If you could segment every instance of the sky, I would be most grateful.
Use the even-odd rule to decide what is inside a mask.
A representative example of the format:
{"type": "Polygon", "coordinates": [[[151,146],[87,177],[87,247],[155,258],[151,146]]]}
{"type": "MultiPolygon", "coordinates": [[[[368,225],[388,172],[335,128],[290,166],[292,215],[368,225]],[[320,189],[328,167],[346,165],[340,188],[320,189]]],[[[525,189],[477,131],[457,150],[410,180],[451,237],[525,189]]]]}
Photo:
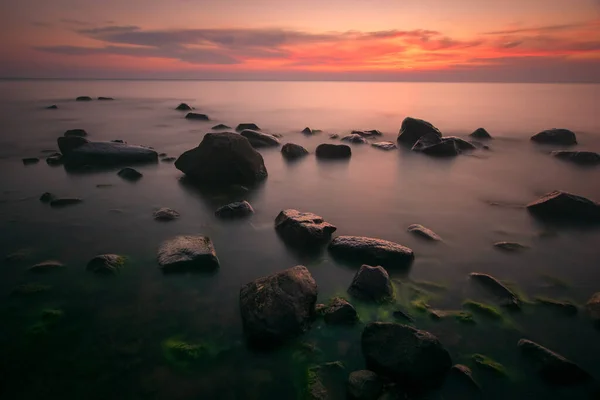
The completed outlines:
{"type": "Polygon", "coordinates": [[[600,0],[212,0],[13,0],[0,3],[0,77],[52,78],[189,79],[353,80],[536,82],[600,82],[600,0]]]}

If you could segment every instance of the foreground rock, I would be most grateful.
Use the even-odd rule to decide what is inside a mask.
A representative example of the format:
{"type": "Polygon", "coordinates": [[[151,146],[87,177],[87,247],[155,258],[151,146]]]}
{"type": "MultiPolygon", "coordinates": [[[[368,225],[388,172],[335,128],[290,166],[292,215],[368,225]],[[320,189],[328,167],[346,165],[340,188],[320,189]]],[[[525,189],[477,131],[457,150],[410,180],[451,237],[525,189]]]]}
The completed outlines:
{"type": "Polygon", "coordinates": [[[176,108],[176,110],[183,111],[191,111],[193,108],[187,104],[185,103],[180,103],[176,108]]]}
{"type": "Polygon", "coordinates": [[[176,168],[183,172],[191,179],[197,183],[202,184],[229,185],[234,184],[253,184],[265,179],[268,175],[262,156],[253,148],[245,137],[234,133],[208,133],[197,148],[189,150],[182,154],[175,163],[176,168]]]}
{"type": "Polygon", "coordinates": [[[62,153],[65,165],[72,167],[89,166],[116,166],[126,164],[145,163],[158,162],[158,156],[157,152],[146,147],[130,145],[124,143],[110,142],[91,142],[82,137],[73,136],[71,137],[59,137],[57,141],[59,147],[62,153]]]}
{"type": "Polygon", "coordinates": [[[223,124],[219,124],[214,126],[210,129],[215,130],[227,130],[232,128],[227,125],[223,124]]]}
{"type": "Polygon", "coordinates": [[[337,228],[332,224],[325,222],[323,218],[315,214],[308,212],[302,212],[292,209],[287,209],[280,212],[275,220],[275,228],[277,232],[284,241],[289,244],[296,247],[317,246],[329,242],[333,233],[337,228]]]}
{"type": "Polygon", "coordinates": [[[236,127],[236,131],[239,132],[241,132],[245,130],[251,130],[260,131],[261,129],[256,124],[252,123],[241,123],[236,127]]]}
{"type": "Polygon", "coordinates": [[[322,314],[326,323],[334,325],[352,325],[358,322],[358,315],[355,308],[349,302],[342,298],[336,297],[331,300],[329,304],[322,312],[322,314]]]}
{"type": "Polygon", "coordinates": [[[80,96],[76,98],[76,101],[92,101],[92,98],[88,96],[80,96]]]}
{"type": "Polygon", "coordinates": [[[531,137],[532,141],[543,144],[568,145],[572,145],[577,144],[576,136],[574,132],[566,129],[549,129],[541,132],[531,137]]]}
{"type": "Polygon", "coordinates": [[[461,364],[455,364],[450,370],[443,385],[444,400],[483,400],[483,394],[479,385],[474,379],[470,368],[461,364]]]}
{"type": "Polygon", "coordinates": [[[209,121],[209,117],[207,115],[203,114],[190,112],[191,113],[186,114],[185,119],[198,120],[205,121],[209,121]]]}
{"type": "Polygon", "coordinates": [[[29,268],[30,273],[31,272],[38,273],[45,273],[54,271],[60,269],[64,267],[64,264],[58,261],[52,260],[48,260],[50,261],[46,261],[36,264],[29,268]]]}
{"type": "Polygon", "coordinates": [[[553,384],[570,385],[583,383],[591,380],[591,376],[579,366],[560,355],[532,341],[526,339],[522,339],[518,341],[518,346],[524,355],[532,361],[535,365],[542,377],[544,379],[553,384]]]}
{"type": "Polygon", "coordinates": [[[520,303],[521,303],[516,294],[500,282],[495,278],[489,275],[480,273],[471,273],[470,278],[478,282],[501,300],[502,305],[512,308],[520,308],[520,303]]]}
{"type": "Polygon", "coordinates": [[[492,139],[492,136],[483,128],[479,128],[477,129],[468,136],[470,136],[477,139],[492,139]]]}
{"type": "Polygon", "coordinates": [[[84,137],[88,135],[86,131],[83,129],[69,129],[71,130],[67,130],[63,135],[65,137],[75,136],[80,137],[84,137]]]}
{"type": "Polygon", "coordinates": [[[39,158],[35,157],[30,157],[28,158],[23,158],[22,161],[24,165],[27,165],[36,164],[40,161],[39,158]]]}
{"type": "Polygon", "coordinates": [[[315,153],[317,158],[326,159],[346,159],[351,157],[351,148],[346,145],[324,144],[320,144],[316,149],[315,153]]]}
{"type": "Polygon", "coordinates": [[[348,290],[349,295],[362,300],[369,301],[382,302],[391,301],[394,297],[394,292],[389,275],[386,270],[379,266],[372,267],[374,266],[363,265],[356,274],[348,290]]]}
{"type": "Polygon", "coordinates": [[[159,248],[157,257],[159,265],[163,272],[167,273],[174,272],[199,272],[212,271],[219,268],[219,262],[212,242],[209,237],[203,236],[178,236],[162,243],[159,248]]]}
{"type": "Polygon", "coordinates": [[[391,151],[389,150],[394,150],[398,147],[392,142],[389,142],[386,141],[382,142],[371,143],[372,146],[382,150],[391,151]]]}
{"type": "Polygon", "coordinates": [[[443,381],[452,364],[449,353],[435,336],[428,332],[416,329],[409,326],[394,323],[374,322],[367,325],[362,334],[361,342],[363,355],[368,369],[380,375],[384,376],[409,388],[418,387],[439,387],[443,381]]]}
{"type": "Polygon", "coordinates": [[[159,209],[153,213],[153,218],[158,221],[171,221],[176,219],[180,217],[180,213],[170,208],[161,208],[159,209]]]}
{"type": "Polygon", "coordinates": [[[586,304],[586,308],[592,319],[596,320],[600,320],[600,292],[599,292],[597,293],[596,293],[588,300],[586,304]]]}
{"type": "Polygon", "coordinates": [[[546,219],[567,220],[577,222],[589,223],[590,222],[600,222],[600,204],[586,198],[562,191],[554,191],[545,195],[539,199],[527,205],[528,211],[538,217],[546,219]]]}
{"type": "Polygon", "coordinates": [[[240,309],[245,335],[252,344],[267,345],[277,344],[302,333],[309,328],[311,321],[315,314],[315,305],[317,297],[317,284],[308,270],[303,266],[298,266],[258,279],[243,286],[240,291],[240,309]]]}
{"type": "Polygon", "coordinates": [[[253,148],[275,147],[280,145],[279,139],[272,135],[264,133],[255,130],[245,129],[240,134],[248,139],[253,148]]]}
{"type": "Polygon", "coordinates": [[[136,170],[132,168],[124,168],[119,171],[117,175],[126,180],[131,181],[136,181],[142,178],[143,174],[136,170]]]}
{"type": "Polygon", "coordinates": [[[397,141],[401,144],[411,147],[424,135],[431,134],[440,137],[442,136],[441,132],[434,126],[430,123],[426,121],[409,117],[408,117],[403,120],[397,141]]]}
{"type": "Polygon", "coordinates": [[[102,255],[98,255],[88,262],[87,266],[87,270],[99,274],[110,275],[118,273],[123,266],[125,262],[125,258],[119,255],[115,254],[104,254],[102,255]]]}
{"type": "Polygon", "coordinates": [[[359,370],[351,373],[348,378],[347,389],[348,398],[351,400],[377,400],[383,391],[384,384],[382,380],[378,375],[371,371],[365,370],[359,370]]]}
{"type": "Polygon", "coordinates": [[[215,216],[222,218],[241,218],[246,217],[253,214],[254,210],[248,201],[243,201],[239,202],[234,202],[223,206],[219,208],[215,211],[215,216]]]}
{"type": "Polygon", "coordinates": [[[335,256],[351,261],[356,264],[380,265],[385,268],[392,268],[405,267],[411,264],[414,258],[414,254],[411,249],[396,243],[380,239],[366,237],[352,236],[339,236],[332,241],[329,246],[330,252],[335,256]]]}
{"type": "Polygon", "coordinates": [[[407,228],[408,232],[410,232],[418,236],[431,241],[442,241],[441,237],[431,230],[421,225],[417,224],[412,224],[407,228]]]}
{"type": "Polygon", "coordinates": [[[83,199],[79,198],[55,198],[50,201],[50,206],[56,208],[64,207],[81,203],[83,202],[83,199]]]}
{"type": "Polygon", "coordinates": [[[341,140],[344,141],[356,144],[368,144],[368,142],[365,138],[360,135],[356,134],[352,134],[342,138],[341,140]]]}
{"type": "Polygon", "coordinates": [[[600,164],[600,154],[595,152],[585,151],[569,151],[564,150],[560,151],[554,151],[551,153],[554,157],[580,165],[587,166],[597,165],[600,164]]]}
{"type": "Polygon", "coordinates": [[[412,149],[414,151],[418,151],[431,156],[444,157],[451,157],[459,155],[460,151],[455,142],[451,140],[445,141],[434,135],[426,135],[419,139],[415,144],[412,149]]]}
{"type": "Polygon", "coordinates": [[[291,143],[287,143],[283,145],[281,150],[282,156],[288,160],[295,160],[304,156],[308,155],[309,153],[305,148],[299,145],[291,143]]]}

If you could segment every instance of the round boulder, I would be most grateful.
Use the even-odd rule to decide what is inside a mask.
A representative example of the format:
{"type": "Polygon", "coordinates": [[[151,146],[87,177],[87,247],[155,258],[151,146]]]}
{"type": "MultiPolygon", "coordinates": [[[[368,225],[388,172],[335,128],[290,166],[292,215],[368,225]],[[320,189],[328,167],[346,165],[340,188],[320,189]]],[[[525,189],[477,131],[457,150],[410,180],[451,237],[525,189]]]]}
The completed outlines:
{"type": "Polygon", "coordinates": [[[374,266],[363,265],[356,274],[347,292],[352,296],[359,299],[367,301],[384,302],[392,300],[394,297],[394,290],[389,275],[386,270],[379,266],[372,267],[374,266]]]}
{"type": "Polygon", "coordinates": [[[572,145],[577,144],[576,136],[574,132],[566,129],[558,129],[554,128],[540,132],[537,134],[531,137],[531,140],[537,143],[545,144],[566,145],[572,145]]]}
{"type": "Polygon", "coordinates": [[[351,157],[351,148],[346,145],[324,144],[320,144],[316,149],[315,153],[317,158],[326,159],[346,159],[351,157]]]}
{"type": "Polygon", "coordinates": [[[442,135],[440,131],[429,122],[419,119],[408,117],[403,120],[397,141],[401,144],[411,147],[424,135],[431,134],[441,137],[442,135]]]}
{"type": "Polygon", "coordinates": [[[281,153],[284,158],[288,160],[294,160],[302,157],[310,153],[303,147],[299,145],[291,143],[287,143],[282,146],[281,153]]]}

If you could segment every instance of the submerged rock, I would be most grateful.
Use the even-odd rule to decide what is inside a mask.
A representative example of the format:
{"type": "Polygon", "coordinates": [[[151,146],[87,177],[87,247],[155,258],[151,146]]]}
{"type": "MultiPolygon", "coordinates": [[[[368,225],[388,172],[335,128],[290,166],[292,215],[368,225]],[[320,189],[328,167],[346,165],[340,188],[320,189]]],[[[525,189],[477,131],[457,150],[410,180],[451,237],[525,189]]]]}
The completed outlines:
{"type": "Polygon", "coordinates": [[[322,312],[326,323],[336,325],[351,325],[358,322],[358,315],[354,306],[344,299],[336,296],[322,312]]]}
{"type": "Polygon", "coordinates": [[[53,194],[49,192],[46,192],[42,194],[39,199],[42,203],[49,203],[57,197],[53,194]]]}
{"type": "Polygon", "coordinates": [[[396,243],[380,239],[366,237],[352,236],[339,236],[332,241],[329,246],[329,250],[333,255],[347,260],[357,264],[380,265],[385,268],[392,268],[405,267],[411,264],[414,258],[414,252],[409,248],[396,243]]]}
{"type": "Polygon", "coordinates": [[[126,164],[158,162],[158,157],[157,152],[147,147],[137,146],[114,142],[91,142],[82,137],[71,136],[69,137],[59,137],[57,141],[60,149],[63,155],[63,159],[66,165],[71,167],[92,166],[116,166],[126,164]]]}
{"type": "Polygon", "coordinates": [[[287,143],[282,146],[281,152],[283,157],[289,160],[294,160],[302,157],[310,153],[303,147],[299,145],[291,143],[287,143]]]}
{"type": "Polygon", "coordinates": [[[566,129],[555,129],[557,128],[543,131],[531,137],[531,140],[535,142],[545,144],[568,145],[572,145],[577,144],[576,136],[574,132],[566,129]]]}
{"type": "Polygon", "coordinates": [[[330,134],[329,137],[331,139],[338,139],[339,137],[339,135],[337,134],[330,134]]]}
{"type": "Polygon", "coordinates": [[[207,133],[198,147],[187,151],[181,155],[175,163],[176,168],[183,172],[191,179],[197,183],[222,185],[239,184],[243,185],[256,183],[265,179],[268,175],[262,156],[253,148],[245,137],[234,133],[207,133]]]}
{"type": "Polygon", "coordinates": [[[124,168],[119,171],[117,175],[126,180],[131,181],[136,181],[142,178],[143,174],[136,170],[132,168],[124,168]]]}
{"type": "Polygon", "coordinates": [[[412,233],[418,236],[431,241],[442,241],[441,237],[431,230],[421,225],[417,224],[413,224],[409,226],[407,230],[412,233]]]}
{"type": "Polygon", "coordinates": [[[159,209],[153,213],[153,217],[155,220],[162,221],[171,221],[176,219],[180,217],[180,213],[173,209],[164,207],[159,209]]]}
{"type": "Polygon", "coordinates": [[[88,96],[80,96],[76,98],[76,101],[92,101],[92,98],[88,96]]]}
{"type": "Polygon", "coordinates": [[[104,255],[99,255],[90,260],[87,265],[87,270],[98,274],[103,274],[107,275],[114,274],[118,273],[124,265],[125,261],[125,257],[115,254],[102,254],[104,255]]]}
{"type": "Polygon", "coordinates": [[[453,364],[448,352],[434,335],[426,331],[418,330],[409,326],[394,323],[374,322],[367,325],[363,331],[361,341],[363,354],[365,358],[367,368],[375,372],[407,387],[439,387],[453,364]]]}
{"type": "Polygon", "coordinates": [[[186,114],[185,119],[208,121],[209,121],[209,117],[207,115],[203,114],[190,112],[191,113],[186,114]]]}
{"type": "Polygon", "coordinates": [[[585,151],[570,151],[562,150],[560,151],[554,151],[551,153],[554,157],[580,165],[588,166],[600,164],[600,154],[595,152],[585,151]]]}
{"type": "Polygon", "coordinates": [[[83,202],[83,199],[79,198],[55,198],[50,201],[50,206],[56,208],[63,207],[71,205],[79,204],[79,203],[83,202]]]}
{"type": "Polygon", "coordinates": [[[185,103],[180,103],[176,108],[176,110],[183,111],[191,111],[193,108],[187,104],[185,103]]]}
{"type": "Polygon", "coordinates": [[[29,165],[38,163],[40,161],[39,158],[35,157],[30,157],[28,158],[23,158],[22,161],[24,165],[29,165]]]}
{"type": "Polygon", "coordinates": [[[223,206],[219,208],[215,211],[215,216],[222,218],[241,218],[246,217],[254,213],[254,209],[248,201],[243,201],[239,202],[234,202],[223,206]]]}
{"type": "Polygon", "coordinates": [[[543,379],[553,384],[570,385],[583,383],[591,380],[591,376],[576,364],[568,360],[562,356],[532,341],[525,339],[520,339],[518,345],[524,355],[530,359],[536,366],[543,379]]]}
{"type": "Polygon", "coordinates": [[[103,97],[101,96],[97,98],[97,100],[104,101],[111,101],[115,99],[111,97],[103,97]]]}
{"type": "Polygon", "coordinates": [[[578,313],[578,309],[577,306],[567,301],[563,301],[555,300],[550,298],[542,297],[538,297],[534,300],[538,303],[542,305],[556,309],[567,315],[574,315],[578,313]]]}
{"type": "Polygon", "coordinates": [[[359,135],[355,134],[351,134],[342,138],[341,140],[344,141],[356,144],[368,144],[368,141],[363,137],[359,135]]]}
{"type": "Polygon", "coordinates": [[[470,278],[478,282],[496,296],[501,299],[502,305],[513,308],[520,308],[520,301],[515,293],[508,288],[495,278],[489,275],[481,273],[471,273],[470,278]]]}
{"type": "Polygon", "coordinates": [[[316,149],[315,153],[317,158],[326,159],[346,159],[351,157],[351,148],[346,145],[324,144],[320,144],[316,149]]]}
{"type": "Polygon", "coordinates": [[[231,127],[227,125],[223,124],[219,124],[214,126],[210,129],[215,130],[226,130],[231,129],[231,127]]]}
{"type": "Polygon", "coordinates": [[[382,136],[382,134],[380,131],[376,130],[368,130],[364,131],[358,130],[354,130],[350,133],[353,135],[358,135],[366,137],[378,136],[382,136]]]}
{"type": "Polygon", "coordinates": [[[253,130],[245,129],[240,134],[248,139],[252,147],[256,148],[271,147],[275,147],[280,145],[279,139],[272,135],[253,130]]]}
{"type": "Polygon", "coordinates": [[[401,144],[412,147],[423,135],[431,134],[440,137],[442,136],[441,132],[434,126],[430,123],[426,121],[409,117],[408,117],[403,120],[397,141],[401,144]]]}
{"type": "Polygon", "coordinates": [[[305,128],[300,132],[307,135],[312,135],[314,133],[312,129],[308,127],[305,128]]]}
{"type": "Polygon", "coordinates": [[[163,242],[159,247],[157,257],[159,265],[163,272],[167,273],[174,272],[197,272],[212,271],[219,268],[219,262],[212,242],[210,238],[206,236],[201,236],[181,235],[163,242]]]}
{"type": "Polygon", "coordinates": [[[382,302],[391,301],[394,297],[394,290],[389,275],[386,270],[379,266],[375,266],[363,265],[355,275],[351,284],[347,292],[352,296],[362,300],[369,301],[382,302]]]}
{"type": "Polygon", "coordinates": [[[541,218],[573,221],[586,223],[593,222],[600,222],[600,204],[586,198],[562,191],[554,191],[545,195],[539,199],[527,205],[528,211],[536,216],[541,218]]]}
{"type": "Polygon", "coordinates": [[[69,129],[71,130],[67,130],[63,135],[65,137],[69,137],[73,136],[80,137],[84,137],[88,135],[86,131],[83,129],[69,129]]]}
{"type": "Polygon", "coordinates": [[[236,131],[239,132],[241,132],[245,130],[251,130],[260,131],[261,129],[256,124],[252,123],[241,123],[236,127],[236,131]]]}
{"type": "Polygon", "coordinates": [[[351,373],[348,378],[347,389],[348,398],[351,400],[377,400],[382,393],[384,386],[384,382],[378,375],[371,371],[365,370],[359,370],[351,373]]]}
{"type": "Polygon", "coordinates": [[[47,106],[46,109],[58,109],[58,106],[56,105],[49,105],[51,106],[47,106]]]}
{"type": "Polygon", "coordinates": [[[302,333],[309,328],[311,321],[315,314],[315,307],[317,296],[317,284],[308,270],[303,266],[296,266],[258,279],[243,286],[240,291],[240,309],[245,335],[252,344],[269,345],[276,344],[302,333]]]}
{"type": "Polygon", "coordinates": [[[383,142],[378,142],[370,144],[372,145],[372,146],[382,150],[388,150],[386,151],[393,150],[394,150],[398,147],[392,142],[385,141],[383,142]]]}
{"type": "Polygon", "coordinates": [[[332,224],[325,222],[323,218],[315,214],[308,212],[302,212],[292,209],[287,209],[280,212],[275,220],[275,228],[277,232],[284,241],[291,245],[300,247],[307,246],[317,246],[329,242],[333,233],[337,228],[332,224]]]}
{"type": "Polygon", "coordinates": [[[527,249],[530,247],[520,244],[521,243],[512,242],[500,241],[502,242],[498,242],[494,243],[494,247],[498,249],[502,250],[506,252],[519,252],[527,249]]]}
{"type": "Polygon", "coordinates": [[[58,261],[52,260],[48,260],[50,261],[46,261],[36,264],[29,268],[29,271],[37,273],[45,273],[53,271],[61,268],[64,267],[64,264],[58,261]]]}
{"type": "Polygon", "coordinates": [[[477,139],[492,139],[492,136],[483,128],[479,128],[477,129],[468,136],[470,136],[477,139]]]}
{"type": "Polygon", "coordinates": [[[600,320],[600,292],[593,294],[592,297],[587,301],[586,305],[586,308],[592,319],[596,320],[600,320]]]}

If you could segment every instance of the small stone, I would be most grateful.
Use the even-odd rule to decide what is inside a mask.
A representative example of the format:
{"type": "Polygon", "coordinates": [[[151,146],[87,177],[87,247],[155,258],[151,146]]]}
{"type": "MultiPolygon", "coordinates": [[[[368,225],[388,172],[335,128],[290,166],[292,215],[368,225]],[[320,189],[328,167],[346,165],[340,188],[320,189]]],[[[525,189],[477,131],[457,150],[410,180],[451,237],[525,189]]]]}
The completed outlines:
{"type": "Polygon", "coordinates": [[[414,322],[415,320],[411,315],[402,310],[398,310],[400,309],[393,311],[393,316],[395,319],[408,321],[409,322],[414,322]]]}
{"type": "Polygon", "coordinates": [[[372,145],[372,146],[382,150],[391,151],[389,150],[394,150],[398,147],[393,142],[385,141],[383,142],[378,142],[370,144],[372,145]]]}
{"type": "Polygon", "coordinates": [[[48,260],[50,261],[46,261],[36,264],[29,268],[29,271],[37,273],[44,273],[53,271],[61,268],[65,265],[58,261],[52,260],[48,260]]]}
{"type": "Polygon", "coordinates": [[[309,152],[303,147],[299,145],[291,143],[287,143],[282,146],[281,152],[283,157],[289,160],[294,160],[300,158],[309,154],[309,152]]]}
{"type": "Polygon", "coordinates": [[[351,157],[351,148],[348,146],[343,144],[339,145],[331,144],[320,144],[316,149],[315,153],[317,158],[326,159],[347,159],[351,157]]]}
{"type": "Polygon", "coordinates": [[[588,300],[586,304],[586,308],[592,319],[596,320],[600,320],[600,292],[597,292],[588,300]]]}
{"type": "Polygon", "coordinates": [[[245,130],[252,130],[259,131],[261,130],[256,124],[252,123],[241,123],[236,127],[236,131],[239,132],[241,132],[245,130]]]}
{"type": "Polygon", "coordinates": [[[479,128],[469,135],[472,137],[478,139],[492,139],[492,136],[483,128],[479,128]]]}
{"type": "Polygon", "coordinates": [[[153,216],[155,220],[162,221],[171,221],[176,219],[180,217],[180,215],[177,211],[170,208],[160,208],[160,209],[154,212],[153,216]]]}
{"type": "Polygon", "coordinates": [[[47,106],[46,109],[58,109],[58,106],[56,105],[49,105],[51,106],[47,106]]]}
{"type": "Polygon", "coordinates": [[[394,292],[389,275],[385,269],[379,266],[372,267],[374,266],[363,265],[356,274],[347,292],[352,296],[365,301],[386,302],[392,300],[394,297],[394,292]]]}
{"type": "Polygon", "coordinates": [[[176,157],[165,157],[161,159],[161,162],[170,163],[172,163],[176,161],[176,157]]]}
{"type": "Polygon", "coordinates": [[[329,137],[331,139],[337,139],[339,138],[339,134],[330,134],[329,137]]]}
{"type": "Polygon", "coordinates": [[[495,278],[490,275],[481,273],[471,273],[470,278],[478,282],[485,287],[496,296],[500,298],[502,302],[502,305],[512,308],[520,308],[521,303],[515,293],[508,288],[495,278]]]}
{"type": "Polygon", "coordinates": [[[88,262],[87,266],[87,270],[95,273],[102,274],[114,274],[118,273],[123,266],[125,262],[125,258],[122,256],[114,254],[106,254],[102,255],[98,255],[88,262]]]}
{"type": "Polygon", "coordinates": [[[215,216],[222,218],[241,218],[246,217],[253,214],[254,210],[250,203],[246,201],[242,201],[240,202],[236,202],[225,205],[219,208],[215,212],[215,216]]]}
{"type": "Polygon", "coordinates": [[[356,144],[368,144],[368,142],[363,136],[356,134],[352,134],[342,138],[341,140],[344,141],[356,144]]]}
{"type": "Polygon", "coordinates": [[[308,127],[305,128],[300,132],[307,135],[312,135],[313,133],[312,129],[308,127]]]}
{"type": "Polygon", "coordinates": [[[159,152],[158,157],[167,157],[167,153],[162,152],[164,153],[160,153],[159,152]]]}
{"type": "Polygon", "coordinates": [[[97,100],[104,101],[111,101],[115,99],[111,97],[103,97],[101,96],[97,98],[97,100]]]}
{"type": "Polygon", "coordinates": [[[35,157],[30,157],[28,158],[23,158],[22,161],[24,165],[27,165],[36,164],[39,162],[39,158],[35,157]]]}
{"type": "Polygon", "coordinates": [[[56,153],[59,155],[52,155],[46,158],[46,163],[51,166],[54,166],[63,164],[63,158],[61,154],[60,153],[56,153]]]}
{"type": "Polygon", "coordinates": [[[193,108],[189,106],[189,105],[185,103],[180,103],[176,108],[176,110],[183,111],[191,111],[193,108]]]}
{"type": "Polygon", "coordinates": [[[442,241],[441,237],[431,230],[421,225],[417,224],[413,224],[408,227],[407,231],[415,234],[425,239],[432,241],[442,241]]]}
{"type": "Polygon", "coordinates": [[[308,212],[302,212],[292,209],[288,209],[280,212],[275,220],[275,228],[280,237],[290,245],[295,246],[318,246],[326,243],[331,240],[331,235],[338,229],[333,225],[325,221],[321,216],[308,212]]]}
{"type": "Polygon", "coordinates": [[[132,168],[127,167],[129,168],[125,168],[121,169],[118,173],[118,177],[119,176],[124,179],[130,181],[136,181],[142,178],[144,176],[140,172],[132,168]]]}

